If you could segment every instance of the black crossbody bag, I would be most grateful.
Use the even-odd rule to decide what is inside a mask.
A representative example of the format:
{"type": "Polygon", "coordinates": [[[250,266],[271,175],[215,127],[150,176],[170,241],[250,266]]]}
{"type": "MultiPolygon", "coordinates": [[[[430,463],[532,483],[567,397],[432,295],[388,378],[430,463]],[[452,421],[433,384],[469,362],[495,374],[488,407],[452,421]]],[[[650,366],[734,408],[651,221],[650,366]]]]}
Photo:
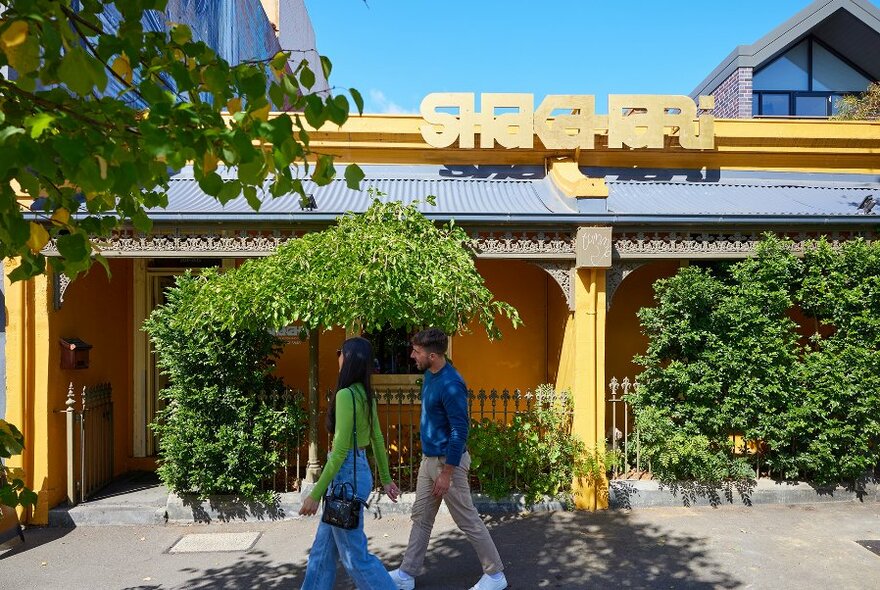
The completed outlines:
{"type": "Polygon", "coordinates": [[[353,423],[352,446],[354,464],[353,483],[344,482],[331,485],[323,499],[322,521],[330,525],[344,529],[356,529],[359,523],[361,506],[369,507],[368,503],[357,496],[357,454],[358,450],[357,443],[357,422],[356,405],[357,401],[352,387],[349,387],[353,400],[353,423]],[[346,495],[346,487],[351,489],[350,495],[346,495]]]}

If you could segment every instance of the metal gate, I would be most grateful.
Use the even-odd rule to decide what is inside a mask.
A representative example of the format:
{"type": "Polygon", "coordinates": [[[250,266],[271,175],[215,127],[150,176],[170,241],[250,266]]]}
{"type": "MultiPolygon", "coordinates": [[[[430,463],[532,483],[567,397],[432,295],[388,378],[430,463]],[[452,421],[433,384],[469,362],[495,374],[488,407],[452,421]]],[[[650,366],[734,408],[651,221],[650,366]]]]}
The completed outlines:
{"type": "Polygon", "coordinates": [[[113,416],[112,389],[110,383],[104,383],[92,386],[83,386],[79,401],[75,395],[72,381],[68,389],[66,405],[67,461],[67,493],[70,504],[73,505],[86,500],[111,481],[113,474],[113,416]]]}

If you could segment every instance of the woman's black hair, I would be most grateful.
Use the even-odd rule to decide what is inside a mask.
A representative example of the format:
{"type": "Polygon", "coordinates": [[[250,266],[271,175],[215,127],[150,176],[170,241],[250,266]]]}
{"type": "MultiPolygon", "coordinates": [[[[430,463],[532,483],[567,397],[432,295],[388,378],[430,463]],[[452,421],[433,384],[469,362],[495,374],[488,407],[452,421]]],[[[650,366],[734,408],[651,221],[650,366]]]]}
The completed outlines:
{"type": "Polygon", "coordinates": [[[366,408],[371,434],[373,429],[372,418],[372,412],[374,396],[371,386],[371,375],[373,371],[373,356],[372,347],[369,341],[362,337],[353,337],[344,341],[341,350],[343,361],[338,378],[336,392],[330,401],[327,416],[326,427],[329,433],[335,433],[336,415],[335,416],[336,396],[341,389],[347,388],[356,383],[361,383],[365,389],[366,397],[366,408]]]}

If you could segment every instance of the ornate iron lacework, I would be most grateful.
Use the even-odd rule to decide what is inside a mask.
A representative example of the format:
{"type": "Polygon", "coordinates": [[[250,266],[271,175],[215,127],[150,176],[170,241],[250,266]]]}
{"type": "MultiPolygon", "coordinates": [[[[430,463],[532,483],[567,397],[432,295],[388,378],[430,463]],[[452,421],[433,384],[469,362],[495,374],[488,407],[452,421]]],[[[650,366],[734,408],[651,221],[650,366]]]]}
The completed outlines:
{"type": "MultiPolygon", "coordinates": [[[[289,234],[283,235],[279,233],[267,234],[259,234],[241,233],[237,235],[223,235],[210,233],[190,234],[183,233],[173,234],[135,235],[127,233],[115,234],[109,239],[98,240],[97,245],[105,256],[123,257],[128,256],[157,256],[163,254],[178,256],[186,254],[215,255],[239,254],[243,257],[268,255],[274,252],[282,245],[296,237],[289,234]]],[[[57,247],[53,241],[42,252],[47,255],[57,255],[57,247]]]]}
{"type": "Polygon", "coordinates": [[[548,272],[561,288],[570,312],[575,310],[573,281],[574,265],[573,261],[552,262],[542,261],[532,263],[548,272]]]}
{"type": "MultiPolygon", "coordinates": [[[[105,256],[149,256],[165,253],[177,256],[188,254],[211,255],[240,254],[244,257],[270,254],[283,244],[295,238],[292,234],[277,232],[268,233],[238,232],[234,234],[204,233],[177,233],[144,235],[122,232],[107,239],[98,241],[98,245],[105,256]]],[[[471,234],[470,244],[479,258],[532,258],[545,259],[574,258],[574,239],[571,233],[506,233],[471,234]]],[[[47,255],[58,255],[56,244],[52,242],[42,251],[47,255]]]]}
{"type": "MultiPolygon", "coordinates": [[[[726,234],[710,233],[653,233],[640,232],[619,234],[614,237],[614,255],[621,259],[656,259],[744,258],[754,253],[756,246],[761,241],[762,232],[726,234]]],[[[803,254],[805,243],[818,238],[823,232],[802,232],[795,234],[786,234],[792,241],[792,251],[796,254],[803,254]]],[[[870,240],[875,238],[873,232],[833,232],[827,234],[829,242],[835,247],[845,240],[860,236],[870,240]]]]}
{"type": "MultiPolygon", "coordinates": [[[[223,256],[230,254],[243,257],[268,255],[287,242],[296,238],[292,232],[259,232],[220,233],[202,232],[142,235],[129,232],[121,232],[96,243],[105,256],[126,257],[168,255],[178,256],[190,254],[223,256]]],[[[614,255],[616,259],[741,258],[752,254],[761,237],[759,232],[745,234],[691,233],[660,233],[634,232],[615,234],[613,243],[614,255]]],[[[493,233],[471,233],[470,245],[479,258],[507,258],[536,259],[546,261],[575,259],[574,236],[569,232],[547,233],[493,233]]],[[[834,245],[858,236],[876,240],[874,232],[832,232],[828,240],[834,245]]],[[[804,242],[818,238],[820,231],[787,235],[793,242],[792,250],[796,253],[803,252],[804,242]]],[[[42,252],[47,255],[59,255],[54,240],[42,252]]]]}
{"type": "Polygon", "coordinates": [[[622,282],[633,272],[646,263],[644,262],[618,262],[606,271],[606,310],[610,310],[613,298],[616,291],[622,282]]]}
{"type": "Polygon", "coordinates": [[[63,273],[54,273],[53,298],[54,309],[57,311],[61,309],[64,301],[64,296],[67,289],[71,282],[69,277],[63,273]]]}
{"type": "Polygon", "coordinates": [[[480,258],[502,257],[523,258],[574,258],[574,235],[568,232],[550,233],[539,232],[535,233],[523,233],[515,234],[511,232],[499,233],[471,233],[471,246],[480,258]]]}

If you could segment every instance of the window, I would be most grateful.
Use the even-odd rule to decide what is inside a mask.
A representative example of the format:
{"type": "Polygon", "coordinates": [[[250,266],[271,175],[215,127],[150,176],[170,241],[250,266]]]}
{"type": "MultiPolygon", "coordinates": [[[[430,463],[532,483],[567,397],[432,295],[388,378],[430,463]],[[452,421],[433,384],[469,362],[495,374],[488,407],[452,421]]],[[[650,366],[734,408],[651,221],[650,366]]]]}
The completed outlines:
{"type": "Polygon", "coordinates": [[[813,96],[811,95],[797,95],[795,98],[795,112],[800,116],[812,116],[825,117],[828,113],[828,109],[829,97],[824,95],[813,96]]]}
{"type": "Polygon", "coordinates": [[[790,109],[790,97],[788,93],[762,93],[760,96],[761,114],[771,116],[787,116],[791,114],[790,109]]]}
{"type": "Polygon", "coordinates": [[[809,90],[809,43],[806,39],[781,56],[762,68],[753,75],[753,90],[783,90],[787,91],[796,90],[809,90]]]}
{"type": "Polygon", "coordinates": [[[375,360],[375,374],[384,375],[395,375],[418,374],[422,373],[416,368],[414,361],[410,357],[410,334],[403,328],[398,329],[386,328],[380,332],[363,335],[372,343],[375,360]]]}
{"type": "Polygon", "coordinates": [[[812,74],[812,91],[850,91],[854,89],[866,89],[870,82],[868,78],[849,66],[843,61],[819,43],[814,43],[813,47],[812,74]]]}
{"type": "Polygon", "coordinates": [[[754,72],[752,110],[753,116],[780,116],[829,117],[837,112],[837,100],[844,95],[865,92],[870,81],[866,74],[837,54],[817,39],[808,37],[769,63],[754,72]]]}

